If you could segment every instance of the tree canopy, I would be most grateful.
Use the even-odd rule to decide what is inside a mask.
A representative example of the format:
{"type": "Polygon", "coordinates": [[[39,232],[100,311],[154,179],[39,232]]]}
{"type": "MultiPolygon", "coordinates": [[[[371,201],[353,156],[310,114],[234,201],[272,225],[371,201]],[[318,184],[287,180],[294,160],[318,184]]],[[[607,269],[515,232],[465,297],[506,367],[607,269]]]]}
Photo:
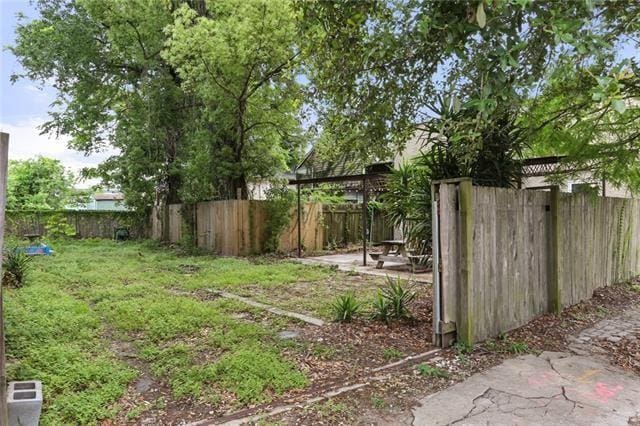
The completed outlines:
{"type": "Polygon", "coordinates": [[[304,17],[305,44],[309,60],[309,74],[317,95],[316,100],[322,127],[338,137],[327,139],[333,149],[324,149],[328,154],[359,150],[364,161],[387,156],[402,147],[418,128],[439,136],[449,133],[450,146],[461,150],[463,156],[483,156],[485,130],[500,127],[499,122],[509,123],[522,145],[506,147],[514,154],[543,143],[541,139],[558,142],[553,149],[570,155],[569,161],[590,163],[597,171],[633,183],[632,174],[624,170],[624,162],[638,159],[637,123],[632,119],[638,106],[635,80],[638,68],[633,61],[622,62],[615,54],[621,45],[638,47],[638,23],[640,19],[640,4],[631,1],[611,2],[578,1],[564,2],[517,0],[465,1],[370,0],[357,2],[298,2],[304,17]],[[611,128],[610,119],[619,122],[618,131],[634,121],[622,143],[618,143],[622,133],[611,128]],[[448,110],[443,116],[441,108],[443,98],[448,99],[448,110]],[[597,118],[604,108],[607,117],[597,118]],[[592,131],[596,122],[600,130],[592,131]]]}
{"type": "Polygon", "coordinates": [[[246,198],[250,179],[274,177],[292,162],[300,145],[296,117],[300,103],[293,72],[295,66],[293,44],[295,34],[293,9],[287,1],[249,0],[192,1],[94,0],[41,0],[36,3],[40,17],[29,22],[22,21],[17,28],[16,44],[11,48],[24,67],[24,74],[12,76],[52,83],[59,93],[43,130],[71,136],[70,147],[89,154],[111,146],[120,152],[85,175],[102,178],[105,184],[121,186],[128,203],[143,209],[155,204],[218,198],[234,198],[239,191],[246,198]]]}
{"type": "Polygon", "coordinates": [[[63,209],[73,201],[75,177],[70,171],[66,170],[59,160],[43,157],[37,157],[29,160],[10,160],[8,168],[7,205],[7,210],[48,210],[63,209]]]}
{"type": "Polygon", "coordinates": [[[640,190],[638,119],[638,66],[636,60],[619,57],[621,47],[637,48],[640,37],[640,4],[634,1],[602,2],[593,1],[469,0],[436,1],[420,0],[305,1],[301,0],[199,0],[155,1],[133,0],[41,0],[36,3],[41,17],[18,25],[16,45],[11,48],[26,69],[21,77],[53,83],[59,94],[44,130],[72,136],[70,146],[89,154],[111,146],[120,152],[86,175],[101,177],[107,185],[121,186],[128,202],[141,209],[160,203],[249,196],[251,183],[272,178],[293,165],[308,142],[303,112],[312,104],[321,134],[315,141],[318,154],[331,158],[353,153],[362,164],[398,152],[417,129],[422,129],[454,172],[505,183],[512,173],[494,164],[507,164],[509,170],[522,155],[548,153],[567,155],[567,162],[590,166],[598,175],[640,190]]]}

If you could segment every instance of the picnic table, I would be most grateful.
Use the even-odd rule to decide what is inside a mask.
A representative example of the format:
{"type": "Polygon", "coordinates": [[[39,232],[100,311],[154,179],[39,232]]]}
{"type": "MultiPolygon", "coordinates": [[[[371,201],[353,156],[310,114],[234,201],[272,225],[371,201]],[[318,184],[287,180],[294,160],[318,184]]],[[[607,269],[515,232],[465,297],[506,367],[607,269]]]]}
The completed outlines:
{"type": "Polygon", "coordinates": [[[370,255],[373,260],[377,261],[376,268],[381,270],[386,262],[402,263],[411,267],[412,271],[414,272],[418,269],[425,269],[424,261],[431,257],[430,256],[421,254],[414,254],[407,250],[407,243],[403,240],[384,240],[374,244],[382,247],[382,253],[371,253],[370,255]]]}

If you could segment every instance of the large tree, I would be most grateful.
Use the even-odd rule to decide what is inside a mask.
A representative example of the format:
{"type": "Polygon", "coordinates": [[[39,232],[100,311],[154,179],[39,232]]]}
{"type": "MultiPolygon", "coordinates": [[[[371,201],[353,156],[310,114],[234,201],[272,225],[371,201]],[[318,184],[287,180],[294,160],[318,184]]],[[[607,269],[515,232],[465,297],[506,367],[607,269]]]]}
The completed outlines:
{"type": "Polygon", "coordinates": [[[122,188],[128,203],[142,211],[153,205],[217,198],[235,198],[239,188],[242,197],[248,197],[247,180],[273,177],[287,167],[300,144],[297,125],[298,92],[293,73],[295,18],[289,2],[219,0],[211,3],[203,0],[162,1],[128,0],[39,0],[37,6],[40,16],[32,21],[20,23],[13,52],[23,65],[25,72],[16,76],[53,84],[59,93],[43,130],[71,136],[70,147],[90,154],[108,147],[117,149],[118,153],[86,174],[122,188]]]}
{"type": "MultiPolygon", "coordinates": [[[[462,140],[466,154],[482,157],[484,129],[495,128],[499,121],[510,124],[523,144],[535,139],[519,132],[530,129],[523,119],[532,106],[532,99],[545,91],[555,70],[568,63],[575,67],[585,67],[596,62],[607,62],[592,81],[609,76],[614,64],[608,61],[621,41],[633,42],[638,25],[638,3],[629,1],[597,3],[589,0],[564,2],[517,0],[432,1],[402,0],[393,1],[371,0],[339,3],[330,1],[298,2],[304,16],[309,62],[309,74],[315,88],[322,127],[333,134],[349,136],[332,140],[329,154],[358,149],[363,160],[386,156],[403,145],[417,129],[442,133],[455,128],[457,133],[446,137],[457,143],[462,140]],[[444,117],[432,108],[442,96],[450,97],[452,113],[444,117]],[[462,120],[452,126],[451,117],[462,120]]],[[[512,152],[516,155],[523,147],[517,147],[512,152]]]]}
{"type": "Polygon", "coordinates": [[[207,141],[199,134],[194,135],[192,158],[186,165],[193,194],[202,192],[202,176],[212,181],[214,194],[226,198],[234,198],[239,190],[243,198],[247,197],[248,182],[272,177],[289,166],[301,145],[299,117],[300,101],[300,87],[295,77],[298,70],[298,52],[296,48],[296,18],[290,0],[219,0],[208,4],[206,15],[200,16],[191,8],[183,6],[175,13],[175,22],[165,30],[170,36],[163,56],[176,69],[185,89],[200,105],[197,125],[209,131],[207,141]]]}
{"type": "Polygon", "coordinates": [[[16,44],[12,49],[26,72],[13,78],[23,77],[51,84],[57,89],[58,95],[50,114],[51,119],[43,125],[43,130],[71,136],[70,147],[89,154],[112,146],[120,152],[91,173],[103,178],[107,183],[121,186],[128,202],[137,207],[149,207],[155,201],[171,203],[179,201],[180,176],[176,163],[179,155],[185,107],[189,101],[183,95],[177,74],[160,56],[166,38],[161,30],[172,21],[172,3],[121,0],[103,1],[98,0],[52,1],[41,0],[36,4],[40,17],[28,22],[22,22],[17,28],[16,44]]]}

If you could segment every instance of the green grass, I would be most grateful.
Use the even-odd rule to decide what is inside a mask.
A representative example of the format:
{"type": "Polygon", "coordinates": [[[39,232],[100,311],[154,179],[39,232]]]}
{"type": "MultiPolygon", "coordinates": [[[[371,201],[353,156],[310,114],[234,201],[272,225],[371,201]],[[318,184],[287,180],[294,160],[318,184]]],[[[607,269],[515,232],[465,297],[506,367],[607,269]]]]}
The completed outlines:
{"type": "Polygon", "coordinates": [[[42,381],[46,405],[41,424],[92,424],[98,419],[111,416],[113,412],[112,404],[121,396],[128,382],[135,378],[135,372],[110,354],[100,338],[101,324],[99,316],[84,303],[70,296],[51,283],[35,283],[39,276],[34,272],[31,284],[20,290],[6,291],[6,334],[9,360],[8,375],[11,380],[22,380],[37,379],[42,381]]]}
{"type": "MultiPolygon", "coordinates": [[[[137,351],[138,358],[156,378],[170,384],[172,398],[192,397],[204,403],[215,404],[231,393],[237,406],[267,401],[287,390],[306,386],[307,378],[295,365],[281,354],[282,344],[275,335],[278,330],[292,324],[291,320],[271,317],[239,302],[222,298],[206,301],[175,292],[203,288],[238,290],[256,288],[278,293],[297,282],[324,279],[335,274],[330,269],[304,266],[287,262],[258,263],[240,259],[218,258],[210,256],[177,256],[172,252],[144,242],[115,243],[109,241],[89,240],[52,243],[57,255],[33,259],[33,269],[21,290],[8,290],[6,300],[9,379],[37,379],[43,381],[45,400],[42,425],[96,424],[102,419],[113,417],[120,410],[116,403],[139,373],[112,354],[111,340],[126,342],[137,351]]],[[[135,406],[127,416],[137,418],[143,408],[135,406]]]]}

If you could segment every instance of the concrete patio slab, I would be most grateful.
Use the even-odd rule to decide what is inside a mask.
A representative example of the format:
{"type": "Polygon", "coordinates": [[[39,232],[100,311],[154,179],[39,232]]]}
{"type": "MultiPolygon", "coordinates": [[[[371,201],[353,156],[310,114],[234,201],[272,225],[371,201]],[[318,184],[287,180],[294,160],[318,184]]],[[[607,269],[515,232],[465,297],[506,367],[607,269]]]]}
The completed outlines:
{"type": "Polygon", "coordinates": [[[432,273],[412,273],[405,264],[399,263],[385,262],[384,269],[375,269],[376,262],[369,258],[367,260],[367,266],[363,266],[363,256],[362,252],[355,252],[353,253],[347,253],[308,257],[293,260],[306,264],[315,265],[332,265],[337,266],[339,270],[347,272],[355,272],[366,275],[385,277],[386,276],[397,277],[408,280],[413,280],[419,283],[428,284],[432,283],[432,273]]]}
{"type": "Polygon", "coordinates": [[[640,377],[610,364],[602,355],[597,345],[589,344],[594,339],[607,340],[612,337],[636,332],[640,326],[640,308],[633,308],[615,317],[603,320],[572,338],[567,352],[544,352],[538,356],[527,355],[505,361],[497,366],[478,374],[441,392],[422,398],[420,407],[413,410],[414,425],[447,425],[452,424],[475,425],[535,425],[542,424],[565,425],[636,425],[640,417],[640,377]]]}

